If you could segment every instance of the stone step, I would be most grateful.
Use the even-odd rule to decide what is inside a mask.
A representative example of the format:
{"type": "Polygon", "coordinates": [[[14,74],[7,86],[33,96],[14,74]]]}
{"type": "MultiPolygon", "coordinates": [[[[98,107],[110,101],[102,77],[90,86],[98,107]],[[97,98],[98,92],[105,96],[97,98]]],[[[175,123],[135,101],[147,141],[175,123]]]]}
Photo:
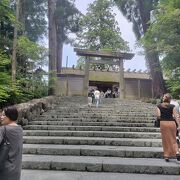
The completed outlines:
{"type": "Polygon", "coordinates": [[[145,147],[160,147],[162,146],[161,139],[140,139],[122,138],[113,138],[95,137],[69,137],[43,136],[25,136],[23,137],[25,145],[26,144],[53,144],[80,145],[102,145],[121,146],[126,146],[145,147]]]}
{"type": "Polygon", "coordinates": [[[138,117],[140,118],[134,117],[118,117],[120,116],[114,117],[84,117],[78,116],[80,117],[68,116],[61,117],[57,116],[58,117],[52,116],[45,116],[43,117],[38,117],[38,119],[33,119],[36,120],[75,120],[73,121],[78,120],[98,120],[96,121],[100,120],[103,121],[101,120],[106,120],[115,121],[120,120],[125,122],[127,121],[134,122],[138,122],[142,121],[147,122],[152,121],[156,118],[150,117],[138,117]]]}
{"type": "Polygon", "coordinates": [[[63,116],[63,117],[65,116],[69,117],[70,116],[77,116],[75,117],[84,116],[89,116],[87,117],[92,116],[102,117],[111,116],[117,117],[122,116],[127,116],[142,117],[150,117],[154,116],[154,113],[148,113],[148,114],[136,112],[137,113],[128,113],[130,112],[126,113],[122,112],[123,113],[119,112],[121,113],[116,113],[112,111],[108,113],[104,113],[100,112],[101,113],[95,112],[90,112],[92,113],[88,112],[84,113],[80,112],[75,113],[65,112],[62,113],[52,112],[49,111],[48,115],[46,111],[43,115],[42,113],[42,116],[55,116],[55,115],[60,117],[63,116]]]}
{"type": "Polygon", "coordinates": [[[54,155],[77,156],[103,156],[116,157],[135,158],[162,158],[162,148],[160,147],[137,147],[117,146],[101,146],[75,145],[58,145],[50,144],[52,145],[42,144],[41,145],[35,144],[24,144],[23,147],[23,153],[26,154],[50,155],[54,155]]]}
{"type": "Polygon", "coordinates": [[[111,126],[65,126],[55,125],[57,126],[49,125],[28,125],[23,128],[26,130],[69,130],[86,131],[111,131],[128,132],[160,132],[159,128],[149,127],[129,127],[111,126]]]}
{"type": "Polygon", "coordinates": [[[24,132],[24,136],[65,136],[82,137],[100,137],[117,138],[140,138],[151,139],[156,138],[154,139],[159,139],[161,138],[160,133],[156,133],[142,132],[125,132],[103,131],[69,131],[71,130],[65,131],[53,131],[47,130],[49,131],[43,130],[25,130],[24,132]]]}
{"type": "Polygon", "coordinates": [[[62,156],[42,155],[23,155],[23,161],[22,165],[23,169],[50,170],[58,170],[79,171],[102,172],[113,172],[126,173],[153,174],[176,175],[180,175],[180,162],[177,162],[177,160],[171,160],[171,163],[167,163],[162,159],[140,158],[131,158],[109,157],[99,157],[85,156],[87,157],[81,156],[62,156]]]}
{"type": "Polygon", "coordinates": [[[122,173],[110,173],[87,172],[67,171],[56,171],[50,170],[52,171],[44,170],[22,170],[22,173],[21,180],[33,180],[31,179],[38,180],[61,180],[59,179],[66,180],[153,180],[151,179],[156,180],[179,180],[179,175],[162,175],[142,174],[136,174],[130,173],[132,174],[122,173]]]}
{"type": "Polygon", "coordinates": [[[32,120],[35,121],[50,121],[54,122],[57,121],[55,122],[63,121],[78,122],[116,122],[131,123],[153,123],[154,121],[155,120],[147,119],[117,119],[105,118],[101,119],[93,118],[90,119],[86,118],[57,118],[59,119],[53,118],[45,118],[47,119],[43,118],[39,118],[37,119],[32,120]]]}
{"type": "Polygon", "coordinates": [[[153,112],[153,111],[156,107],[157,106],[148,107],[145,105],[134,108],[133,106],[120,106],[122,105],[118,106],[104,106],[104,107],[102,106],[98,108],[97,108],[94,106],[91,108],[88,107],[88,105],[79,106],[73,105],[69,106],[65,105],[66,106],[61,105],[60,107],[53,107],[53,109],[51,109],[51,111],[56,110],[54,111],[61,112],[72,111],[72,112],[76,111],[89,112],[95,111],[93,112],[108,112],[112,111],[119,112],[135,112],[140,111],[138,112],[143,112],[144,109],[144,113],[146,113],[153,112]]]}
{"type": "Polygon", "coordinates": [[[33,121],[29,122],[29,125],[68,125],[75,126],[73,125],[78,126],[115,126],[132,127],[152,127],[155,125],[152,123],[131,123],[125,122],[127,123],[115,122],[80,122],[82,121],[78,122],[62,121],[33,121]]]}

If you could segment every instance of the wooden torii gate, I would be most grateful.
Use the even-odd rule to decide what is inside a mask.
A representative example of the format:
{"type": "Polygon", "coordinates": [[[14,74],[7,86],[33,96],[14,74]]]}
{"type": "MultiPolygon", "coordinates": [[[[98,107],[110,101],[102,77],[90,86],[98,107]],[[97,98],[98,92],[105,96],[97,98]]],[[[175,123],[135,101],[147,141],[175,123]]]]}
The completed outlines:
{"type": "Polygon", "coordinates": [[[89,85],[89,72],[90,64],[101,64],[118,65],[119,67],[119,82],[120,96],[120,100],[125,99],[125,91],[124,72],[124,65],[123,60],[131,60],[134,56],[134,54],[132,53],[128,53],[114,52],[100,51],[96,51],[85,49],[79,49],[75,48],[74,50],[78,56],[82,56],[86,57],[85,64],[85,74],[83,84],[83,95],[87,97],[89,85]],[[96,57],[105,58],[106,60],[95,60],[91,59],[91,57],[96,57]],[[112,60],[116,59],[117,61],[115,62],[112,60]],[[110,59],[111,60],[108,60],[106,59],[110,59]]]}

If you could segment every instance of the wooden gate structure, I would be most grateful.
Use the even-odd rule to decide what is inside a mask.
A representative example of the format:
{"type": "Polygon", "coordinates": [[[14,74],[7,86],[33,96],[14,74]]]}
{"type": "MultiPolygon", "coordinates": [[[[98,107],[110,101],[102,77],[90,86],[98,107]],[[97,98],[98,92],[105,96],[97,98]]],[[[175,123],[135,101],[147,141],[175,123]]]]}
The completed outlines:
{"type": "Polygon", "coordinates": [[[125,92],[124,73],[124,60],[131,60],[134,56],[134,54],[132,53],[125,53],[114,51],[110,52],[104,51],[97,51],[85,49],[79,49],[75,48],[74,50],[78,56],[83,56],[86,58],[85,63],[85,70],[84,68],[85,74],[83,82],[83,95],[86,96],[87,96],[89,87],[89,74],[90,64],[101,64],[114,65],[118,65],[119,67],[119,82],[120,96],[119,96],[121,100],[125,99],[125,92]],[[95,60],[91,58],[93,57],[97,57],[102,58],[99,60],[95,60]]]}

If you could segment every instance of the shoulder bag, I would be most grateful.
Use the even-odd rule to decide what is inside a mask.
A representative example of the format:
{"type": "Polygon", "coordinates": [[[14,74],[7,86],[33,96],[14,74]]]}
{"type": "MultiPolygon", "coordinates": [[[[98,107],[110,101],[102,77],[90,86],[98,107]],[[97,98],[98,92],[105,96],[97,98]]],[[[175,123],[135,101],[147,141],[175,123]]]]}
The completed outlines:
{"type": "Polygon", "coordinates": [[[4,134],[3,139],[0,145],[0,171],[2,171],[3,170],[5,166],[5,162],[7,161],[10,149],[10,144],[7,139],[6,132],[6,128],[4,125],[4,134]]]}

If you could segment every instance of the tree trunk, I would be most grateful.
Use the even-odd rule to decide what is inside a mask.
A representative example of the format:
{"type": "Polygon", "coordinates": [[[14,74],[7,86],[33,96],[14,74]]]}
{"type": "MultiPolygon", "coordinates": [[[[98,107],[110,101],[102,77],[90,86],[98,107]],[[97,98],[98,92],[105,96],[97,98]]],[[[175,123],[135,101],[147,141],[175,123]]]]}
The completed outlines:
{"type": "Polygon", "coordinates": [[[57,70],[60,74],[62,67],[62,62],[63,48],[63,42],[61,39],[60,41],[58,37],[57,39],[57,70]]]}
{"type": "Polygon", "coordinates": [[[56,82],[57,74],[57,43],[56,39],[57,34],[56,31],[56,27],[54,15],[56,7],[56,1],[58,0],[48,0],[48,11],[49,29],[49,95],[55,95],[56,82]]]}
{"type": "MultiPolygon", "coordinates": [[[[157,52],[149,52],[148,49],[145,48],[146,53],[146,57],[147,63],[149,67],[150,72],[152,79],[153,92],[153,96],[157,98],[158,97],[159,97],[163,94],[164,94],[166,90],[161,67],[158,54],[157,52]]],[[[141,11],[139,11],[142,22],[143,33],[145,34],[147,31],[149,27],[150,15],[150,9],[145,9],[146,6],[144,0],[139,0],[138,2],[139,10],[141,11]]]]}
{"type": "Polygon", "coordinates": [[[159,61],[159,57],[157,53],[155,52],[153,52],[149,53],[148,49],[146,52],[146,57],[148,61],[147,62],[150,70],[151,78],[152,76],[153,95],[155,98],[159,98],[164,94],[166,90],[165,85],[163,78],[163,76],[161,66],[159,61]]]}
{"type": "Polygon", "coordinates": [[[16,0],[16,21],[14,27],[14,32],[13,45],[12,60],[12,85],[15,85],[16,83],[16,79],[17,63],[17,44],[18,28],[19,15],[20,5],[20,0],[16,0]]]}

